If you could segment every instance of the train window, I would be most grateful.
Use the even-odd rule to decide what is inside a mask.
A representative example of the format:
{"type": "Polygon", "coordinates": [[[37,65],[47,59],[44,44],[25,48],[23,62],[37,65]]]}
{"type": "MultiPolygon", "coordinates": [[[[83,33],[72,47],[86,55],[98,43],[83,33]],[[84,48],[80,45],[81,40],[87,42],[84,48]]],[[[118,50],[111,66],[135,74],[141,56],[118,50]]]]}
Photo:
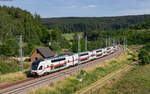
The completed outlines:
{"type": "Polygon", "coordinates": [[[42,70],[43,68],[43,66],[41,66],[40,65],[39,70],[42,70]]]}
{"type": "Polygon", "coordinates": [[[80,59],[80,61],[85,61],[89,59],[87,58],[83,58],[85,59],[80,59]]]}
{"type": "Polygon", "coordinates": [[[84,56],[90,54],[88,53],[84,53],[82,54],[78,55],[80,56],[84,56]]]}
{"type": "Polygon", "coordinates": [[[112,48],[107,48],[107,50],[110,50],[112,48]]]}
{"type": "Polygon", "coordinates": [[[51,65],[51,70],[53,70],[53,65],[51,65]]]}
{"type": "Polygon", "coordinates": [[[67,64],[60,64],[62,65],[55,66],[54,69],[60,68],[65,66],[67,64]]]}
{"type": "Polygon", "coordinates": [[[66,58],[61,58],[57,59],[51,60],[52,63],[60,61],[66,60],[66,58]]]}
{"type": "Polygon", "coordinates": [[[99,53],[97,52],[102,52],[102,50],[99,50],[95,52],[99,53]]]}
{"type": "Polygon", "coordinates": [[[53,70],[53,67],[51,67],[51,70],[53,70]]]}

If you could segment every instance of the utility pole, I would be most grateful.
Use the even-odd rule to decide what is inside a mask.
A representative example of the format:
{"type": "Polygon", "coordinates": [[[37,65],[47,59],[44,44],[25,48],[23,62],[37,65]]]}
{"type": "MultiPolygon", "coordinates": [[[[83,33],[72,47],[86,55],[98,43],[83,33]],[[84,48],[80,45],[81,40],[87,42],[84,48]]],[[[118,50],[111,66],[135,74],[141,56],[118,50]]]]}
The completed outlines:
{"type": "Polygon", "coordinates": [[[102,38],[102,42],[101,40],[102,46],[102,48],[105,47],[104,40],[103,36],[102,38]]]}
{"type": "Polygon", "coordinates": [[[87,51],[87,34],[85,37],[85,51],[87,51]]]}
{"type": "Polygon", "coordinates": [[[119,46],[120,44],[120,37],[118,40],[119,46]]]}
{"type": "Polygon", "coordinates": [[[128,46],[128,39],[126,39],[126,49],[128,46]]]}
{"type": "Polygon", "coordinates": [[[109,42],[109,46],[111,46],[111,41],[110,36],[108,40],[109,42]]]}
{"type": "Polygon", "coordinates": [[[127,38],[126,40],[126,49],[127,47],[127,38]]]}
{"type": "Polygon", "coordinates": [[[107,45],[109,48],[110,41],[109,40],[109,36],[107,39],[107,45]]]}
{"type": "Polygon", "coordinates": [[[126,49],[126,42],[125,44],[126,40],[124,37],[124,52],[126,49]]]}
{"type": "Polygon", "coordinates": [[[78,35],[78,70],[79,74],[78,79],[80,81],[82,81],[81,75],[81,71],[80,58],[80,51],[81,53],[80,46],[80,32],[78,35]]]}
{"type": "Polygon", "coordinates": [[[19,50],[20,54],[20,71],[24,70],[23,69],[23,62],[22,64],[23,59],[22,56],[23,58],[22,51],[22,36],[21,34],[19,40],[20,38],[19,46],[20,44],[20,52],[19,50]]]}
{"type": "Polygon", "coordinates": [[[112,46],[116,45],[115,44],[115,40],[116,39],[112,38],[112,46]]]}
{"type": "Polygon", "coordinates": [[[107,46],[107,36],[106,38],[106,48],[107,46]]]}
{"type": "Polygon", "coordinates": [[[116,44],[116,39],[114,37],[114,47],[116,44]]]}
{"type": "MultiPolygon", "coordinates": [[[[120,46],[120,38],[117,38],[117,45],[120,46]]],[[[120,49],[120,47],[117,48],[120,49]]]]}

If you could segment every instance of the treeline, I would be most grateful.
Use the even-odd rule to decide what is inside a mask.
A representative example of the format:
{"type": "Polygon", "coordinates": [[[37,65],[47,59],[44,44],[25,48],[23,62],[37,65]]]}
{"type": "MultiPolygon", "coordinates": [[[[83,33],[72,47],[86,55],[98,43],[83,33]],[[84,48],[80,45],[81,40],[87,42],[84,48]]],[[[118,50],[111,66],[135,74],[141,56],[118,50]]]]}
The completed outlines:
{"type": "MultiPolygon", "coordinates": [[[[88,40],[91,41],[92,41],[92,43],[96,42],[97,41],[101,41],[99,44],[103,45],[101,44],[105,45],[107,43],[105,43],[107,39],[108,44],[109,42],[111,43],[116,42],[120,42],[122,45],[124,41],[124,37],[126,40],[128,45],[140,44],[139,45],[145,44],[150,42],[150,30],[139,31],[137,30],[125,29],[123,30],[107,31],[108,32],[101,31],[97,31],[99,30],[91,32],[87,32],[84,34],[88,36],[88,40]]],[[[94,43],[97,45],[98,45],[98,43],[94,43]]]]}
{"type": "Polygon", "coordinates": [[[149,19],[145,21],[140,23],[134,24],[128,27],[131,29],[138,30],[145,29],[149,29],[150,27],[150,19],[149,19]]]}
{"type": "Polygon", "coordinates": [[[54,26],[58,26],[63,32],[63,33],[80,32],[86,31],[103,30],[113,30],[124,29],[126,28],[132,24],[134,24],[145,21],[149,19],[150,19],[150,15],[139,15],[135,16],[127,16],[111,17],[72,17],[56,18],[43,18],[41,21],[42,25],[46,26],[48,29],[52,29],[56,27],[54,26]]]}
{"type": "Polygon", "coordinates": [[[53,50],[57,50],[60,48],[62,49],[68,47],[66,44],[69,45],[68,41],[63,37],[62,38],[62,34],[59,28],[57,28],[57,27],[52,30],[49,30],[41,25],[41,23],[40,16],[37,14],[36,13],[33,15],[29,12],[25,10],[23,10],[19,8],[10,7],[4,6],[0,6],[0,56],[18,56],[19,54],[19,36],[22,35],[23,37],[23,50],[24,55],[28,55],[32,52],[34,48],[46,46],[50,46],[52,49],[53,50]],[[64,44],[59,44],[62,43],[64,44]],[[55,45],[57,46],[54,46],[55,45]]]}
{"type": "MultiPolygon", "coordinates": [[[[150,42],[150,30],[142,30],[144,31],[138,30],[127,29],[129,28],[125,29],[123,29],[112,31],[103,31],[97,30],[90,32],[91,31],[87,32],[84,32],[83,37],[81,40],[81,46],[82,44],[81,51],[85,51],[85,36],[87,36],[88,42],[88,50],[91,50],[101,48],[108,46],[114,45],[119,43],[123,45],[124,43],[124,42],[128,45],[144,45],[150,42]]],[[[75,33],[73,41],[72,50],[75,52],[79,51],[78,50],[77,45],[78,47],[77,35],[79,35],[75,33]]]]}

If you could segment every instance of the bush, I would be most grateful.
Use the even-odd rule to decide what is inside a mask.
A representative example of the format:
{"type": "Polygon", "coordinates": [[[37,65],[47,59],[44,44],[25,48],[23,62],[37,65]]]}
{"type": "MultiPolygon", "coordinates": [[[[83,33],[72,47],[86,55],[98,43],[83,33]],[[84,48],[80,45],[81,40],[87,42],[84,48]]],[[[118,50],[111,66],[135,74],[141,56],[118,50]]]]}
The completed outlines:
{"type": "Polygon", "coordinates": [[[139,62],[140,66],[141,65],[149,64],[150,62],[150,56],[148,52],[149,51],[144,50],[146,49],[141,49],[141,50],[138,56],[140,61],[139,62]]]}
{"type": "MultiPolygon", "coordinates": [[[[5,62],[7,61],[3,61],[1,62],[0,63],[0,74],[4,74],[17,72],[20,71],[20,63],[17,61],[13,61],[5,62]]],[[[23,68],[26,69],[30,68],[31,64],[29,63],[23,63],[23,68]]]]}
{"type": "Polygon", "coordinates": [[[0,62],[0,70],[1,74],[11,73],[14,72],[19,71],[19,62],[0,62]]]}

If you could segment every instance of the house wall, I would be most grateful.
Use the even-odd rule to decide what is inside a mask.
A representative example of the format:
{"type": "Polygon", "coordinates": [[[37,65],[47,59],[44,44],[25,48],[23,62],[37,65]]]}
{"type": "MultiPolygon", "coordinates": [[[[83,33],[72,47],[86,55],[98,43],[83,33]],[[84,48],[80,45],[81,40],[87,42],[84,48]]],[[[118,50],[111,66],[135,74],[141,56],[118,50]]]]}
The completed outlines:
{"type": "Polygon", "coordinates": [[[31,58],[31,62],[35,61],[37,57],[37,59],[42,59],[43,57],[36,51],[38,50],[35,50],[30,57],[31,58]]]}

